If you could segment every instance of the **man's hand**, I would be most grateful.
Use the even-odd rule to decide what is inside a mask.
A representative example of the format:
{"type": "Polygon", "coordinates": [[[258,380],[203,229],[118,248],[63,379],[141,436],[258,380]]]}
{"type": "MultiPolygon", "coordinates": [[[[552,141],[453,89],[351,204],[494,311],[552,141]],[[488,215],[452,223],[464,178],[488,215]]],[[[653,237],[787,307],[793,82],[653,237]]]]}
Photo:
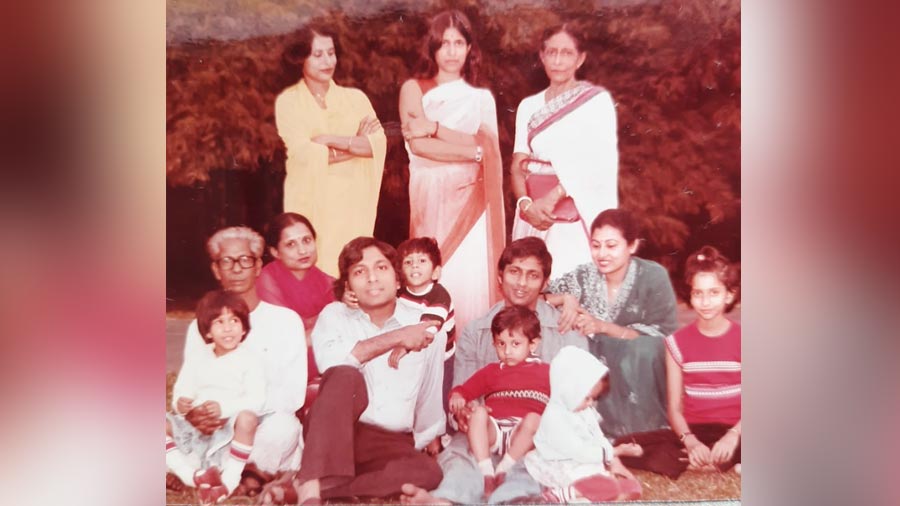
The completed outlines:
{"type": "Polygon", "coordinates": [[[579,303],[577,298],[570,294],[563,294],[563,301],[560,309],[560,316],[558,322],[559,332],[565,333],[573,329],[581,310],[583,311],[579,303]]]}
{"type": "MultiPolygon", "coordinates": [[[[473,407],[477,405],[477,401],[471,401],[456,413],[453,414],[456,420],[459,431],[464,433],[468,431],[468,421],[473,411],[473,407]]],[[[490,407],[484,406],[489,414],[492,411],[490,407]]]]}
{"type": "Polygon", "coordinates": [[[409,352],[405,348],[401,346],[396,346],[392,351],[388,359],[388,364],[390,368],[398,369],[400,359],[404,357],[409,352]]]}
{"type": "Polygon", "coordinates": [[[435,457],[440,452],[442,448],[441,443],[440,436],[438,436],[427,445],[423,450],[423,452],[432,457],[435,457]]]}
{"type": "Polygon", "coordinates": [[[432,321],[425,321],[417,324],[404,327],[399,329],[400,337],[400,343],[407,351],[419,351],[427,347],[433,341],[435,332],[438,330],[432,321]]]}

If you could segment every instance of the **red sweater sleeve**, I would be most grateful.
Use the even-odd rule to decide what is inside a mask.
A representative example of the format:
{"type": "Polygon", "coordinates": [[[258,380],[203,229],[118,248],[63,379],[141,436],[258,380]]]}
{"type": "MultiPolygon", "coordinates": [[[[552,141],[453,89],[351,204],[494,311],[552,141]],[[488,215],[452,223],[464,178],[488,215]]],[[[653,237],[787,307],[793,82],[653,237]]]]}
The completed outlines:
{"type": "Polygon", "coordinates": [[[481,397],[487,393],[487,389],[490,382],[491,378],[495,376],[499,370],[499,363],[491,363],[476,372],[467,381],[451,390],[450,395],[456,392],[463,396],[467,402],[481,397]]]}

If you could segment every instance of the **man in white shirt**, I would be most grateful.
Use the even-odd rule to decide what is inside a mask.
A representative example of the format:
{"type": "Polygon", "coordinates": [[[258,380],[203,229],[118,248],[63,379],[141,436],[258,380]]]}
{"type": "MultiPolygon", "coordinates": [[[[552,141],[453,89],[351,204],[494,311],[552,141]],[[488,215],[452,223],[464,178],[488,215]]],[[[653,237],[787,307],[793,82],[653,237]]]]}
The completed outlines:
{"type": "MultiPolygon", "coordinates": [[[[307,375],[307,359],[305,333],[302,319],[293,311],[261,301],[256,292],[255,282],[261,271],[264,241],[261,235],[247,227],[229,227],[217,231],[207,242],[207,251],[211,260],[211,269],[222,288],[241,296],[248,305],[251,329],[242,345],[252,350],[263,359],[266,376],[266,400],[262,414],[268,413],[261,419],[249,459],[261,472],[270,473],[299,469],[302,450],[302,427],[295,413],[305,402],[307,375]]],[[[223,425],[225,420],[198,407],[186,414],[185,418],[201,432],[210,433],[223,425]]],[[[211,351],[205,346],[195,319],[189,326],[185,340],[184,361],[211,351]]]]}
{"type": "MultiPolygon", "coordinates": [[[[537,237],[525,237],[511,242],[505,247],[498,262],[498,281],[503,298],[483,316],[470,322],[460,335],[454,366],[454,386],[464,382],[479,369],[497,360],[491,329],[492,318],[507,305],[523,306],[535,311],[541,324],[541,341],[536,353],[544,362],[550,363],[560,349],[569,345],[588,350],[587,339],[577,331],[560,332],[558,324],[560,313],[541,297],[548,283],[553,261],[545,243],[537,237]]],[[[429,505],[470,504],[483,502],[483,476],[469,450],[465,432],[471,410],[471,403],[456,419],[461,431],[454,435],[448,446],[437,458],[445,476],[440,485],[429,493],[426,488],[413,485],[403,486],[404,502],[429,505]]],[[[506,503],[531,496],[540,502],[540,485],[530,477],[521,461],[508,471],[504,483],[489,496],[487,503],[506,503]]]]}
{"type": "Polygon", "coordinates": [[[396,253],[390,245],[367,237],[357,237],[344,247],[338,259],[340,276],[337,284],[336,299],[343,300],[343,290],[352,291],[358,301],[358,309],[351,308],[341,302],[330,303],[320,314],[311,337],[317,363],[324,372],[319,393],[310,411],[303,465],[293,481],[276,492],[270,488],[264,501],[281,499],[288,503],[335,497],[382,497],[399,494],[402,483],[413,482],[419,486],[433,488],[441,481],[442,473],[436,461],[419,451],[445,430],[445,415],[442,407],[443,355],[447,336],[433,328],[431,322],[420,322],[421,310],[397,302],[399,282],[395,266],[396,253]],[[409,351],[403,355],[390,353],[396,349],[409,351]]]}

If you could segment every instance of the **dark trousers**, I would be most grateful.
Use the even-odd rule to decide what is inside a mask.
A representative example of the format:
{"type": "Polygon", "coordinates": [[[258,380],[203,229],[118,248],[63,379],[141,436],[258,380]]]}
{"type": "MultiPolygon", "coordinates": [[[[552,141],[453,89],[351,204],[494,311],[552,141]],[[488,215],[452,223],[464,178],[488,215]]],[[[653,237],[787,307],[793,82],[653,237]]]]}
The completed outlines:
{"type": "Polygon", "coordinates": [[[313,479],[319,479],[323,498],[362,496],[367,497],[382,497],[399,494],[402,483],[410,483],[428,490],[435,488],[442,479],[441,469],[433,459],[415,449],[413,434],[388,431],[376,426],[359,422],[358,418],[366,409],[368,402],[365,380],[357,369],[347,366],[337,366],[329,369],[324,373],[318,396],[310,411],[309,429],[304,448],[301,468],[296,477],[301,483],[313,479]]]}
{"type": "MultiPolygon", "coordinates": [[[[654,431],[631,434],[616,439],[615,444],[634,442],[641,445],[643,449],[643,455],[639,457],[619,457],[626,467],[646,470],[667,476],[676,480],[687,468],[689,464],[684,446],[673,431],[668,429],[654,431]]],[[[691,424],[689,429],[699,440],[710,448],[732,427],[726,424],[691,424]]],[[[740,441],[731,460],[719,466],[720,470],[725,471],[741,461],[741,447],[740,441]]]]}

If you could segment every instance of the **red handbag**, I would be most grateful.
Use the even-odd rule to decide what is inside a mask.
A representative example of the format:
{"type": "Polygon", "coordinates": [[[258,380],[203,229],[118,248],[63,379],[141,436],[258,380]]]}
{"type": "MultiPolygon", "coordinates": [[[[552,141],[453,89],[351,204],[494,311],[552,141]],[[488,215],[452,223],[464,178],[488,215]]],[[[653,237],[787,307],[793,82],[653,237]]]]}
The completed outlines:
{"type": "MultiPolygon", "coordinates": [[[[552,174],[531,174],[526,177],[525,183],[527,195],[533,200],[535,200],[542,197],[551,191],[559,184],[559,180],[557,176],[552,174]]],[[[572,197],[566,196],[559,201],[554,208],[553,213],[555,217],[555,222],[566,223],[572,223],[580,220],[579,214],[572,197]]]]}

